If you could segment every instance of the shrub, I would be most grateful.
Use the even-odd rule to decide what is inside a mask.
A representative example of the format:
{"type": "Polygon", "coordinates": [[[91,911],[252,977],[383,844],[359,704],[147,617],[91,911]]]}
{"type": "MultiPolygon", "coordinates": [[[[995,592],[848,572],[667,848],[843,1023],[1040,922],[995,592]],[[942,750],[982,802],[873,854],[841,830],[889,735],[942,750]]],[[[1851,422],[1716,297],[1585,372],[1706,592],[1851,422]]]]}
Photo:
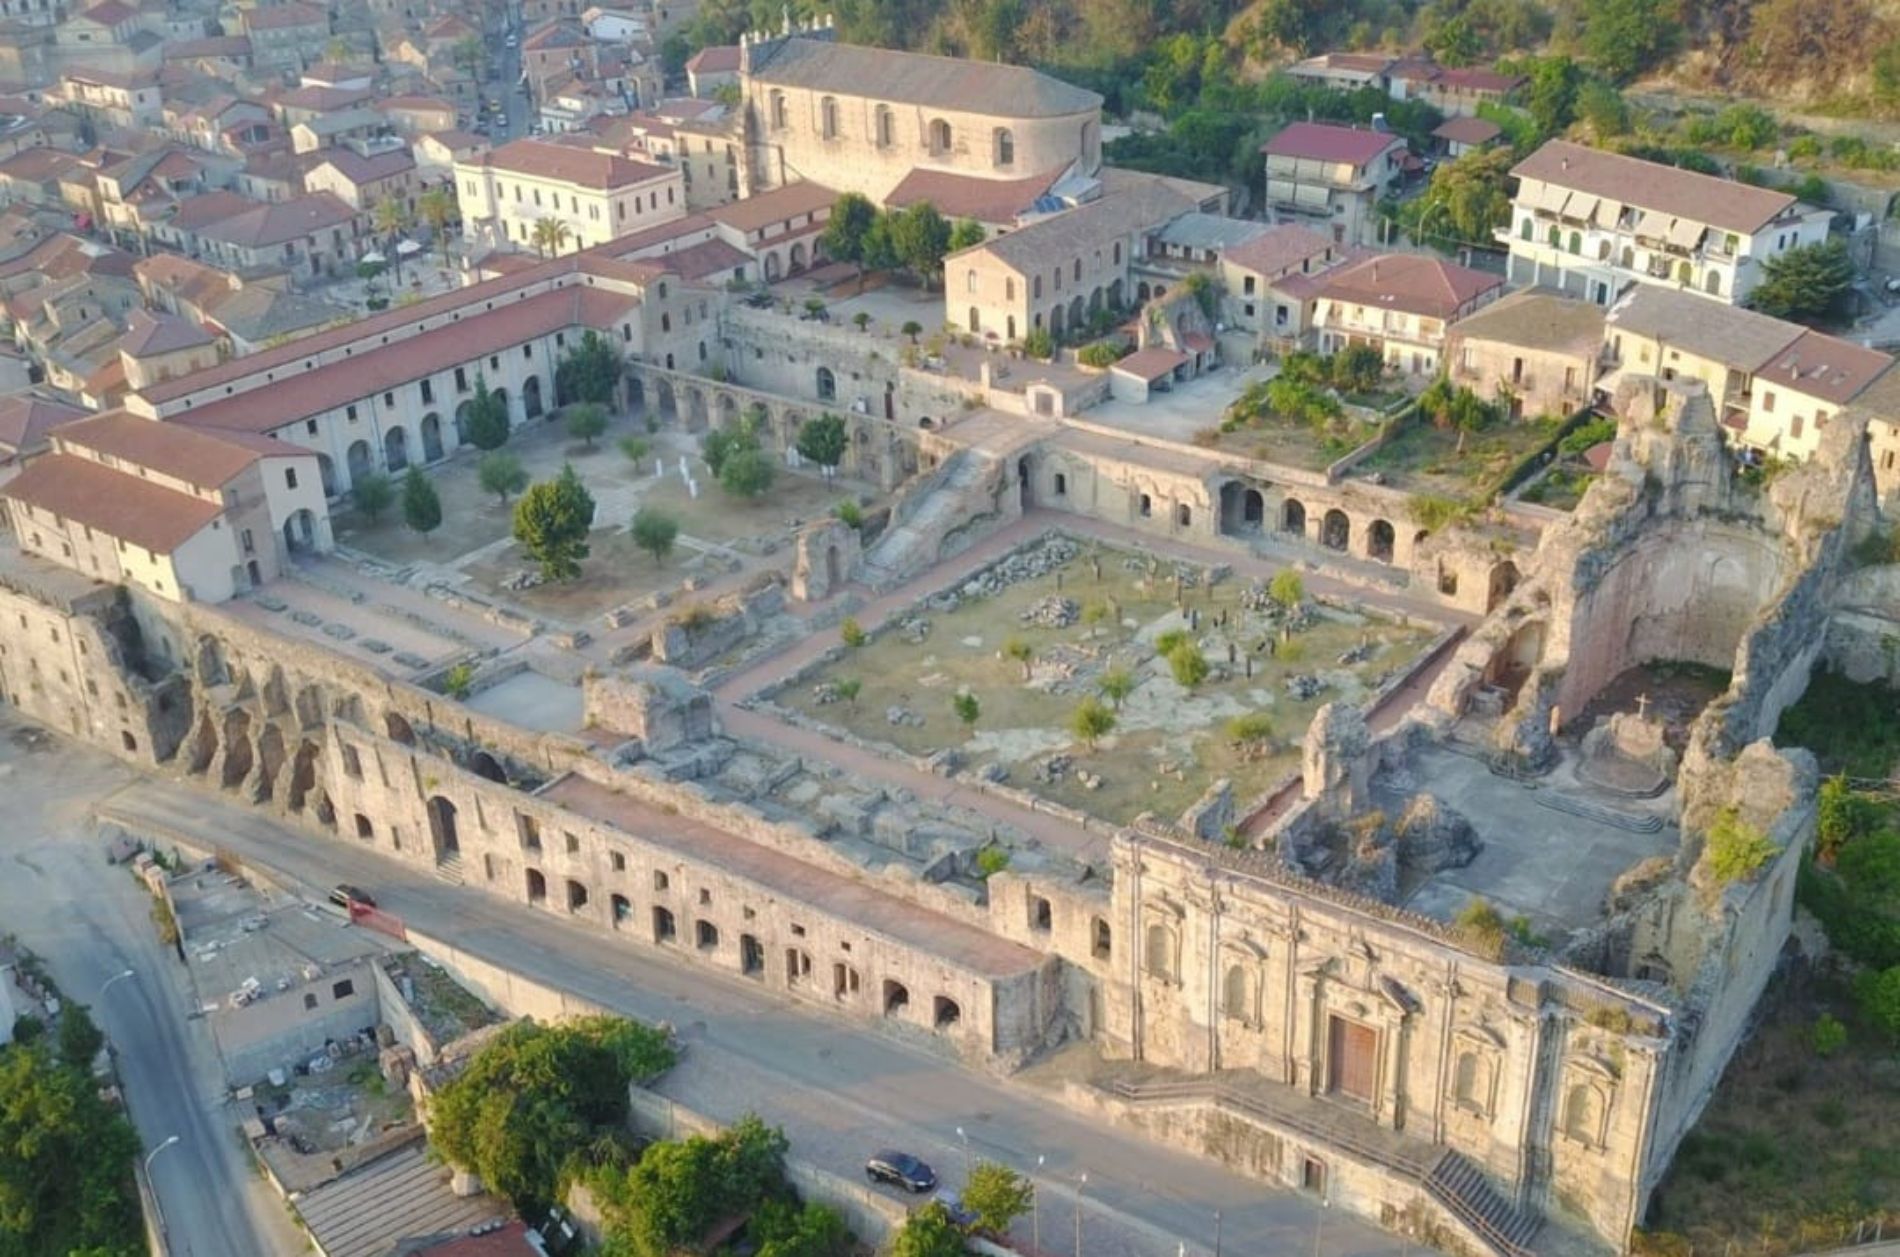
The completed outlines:
{"type": "Polygon", "coordinates": [[[1736,810],[1731,807],[1719,813],[1707,831],[1704,858],[1718,884],[1727,885],[1750,876],[1773,858],[1779,849],[1758,829],[1741,820],[1736,810]]]}
{"type": "Polygon", "coordinates": [[[1606,441],[1614,439],[1617,424],[1614,419],[1605,417],[1589,420],[1579,425],[1561,439],[1558,448],[1560,453],[1566,456],[1575,456],[1606,441]]]}
{"type": "Polygon", "coordinates": [[[1032,358],[1046,361],[1052,358],[1055,352],[1055,343],[1049,331],[1044,328],[1034,328],[1023,338],[1022,347],[1025,354],[1032,358]]]}
{"type": "Polygon", "coordinates": [[[674,545],[679,532],[678,520],[658,507],[643,506],[635,514],[630,525],[630,534],[636,546],[652,555],[657,565],[662,564],[674,545]]]}
{"type": "Polygon", "coordinates": [[[993,843],[982,847],[977,853],[976,862],[978,876],[986,880],[995,874],[1004,871],[1010,864],[1010,854],[1008,849],[993,843]]]}
{"type": "Polygon", "coordinates": [[[1900,964],[1881,970],[1868,970],[1861,973],[1855,981],[1855,993],[1862,1015],[1896,1042],[1900,1044],[1900,964]]]}
{"type": "Polygon", "coordinates": [[[1177,684],[1187,689],[1193,689],[1206,679],[1211,668],[1198,646],[1191,643],[1184,643],[1168,654],[1168,660],[1173,677],[1177,684]]]}
{"type": "Polygon", "coordinates": [[[443,681],[443,689],[446,694],[459,701],[466,700],[471,691],[475,670],[470,662],[462,662],[453,666],[445,675],[443,681]]]}
{"type": "Polygon", "coordinates": [[[771,458],[761,450],[754,448],[734,452],[726,458],[719,474],[719,481],[725,491],[739,497],[751,499],[762,497],[769,489],[775,477],[775,466],[771,458]]]}
{"type": "Polygon", "coordinates": [[[1286,610],[1290,610],[1299,605],[1305,598],[1303,581],[1298,572],[1288,568],[1276,573],[1268,587],[1268,597],[1278,606],[1286,610]]]}
{"type": "Polygon", "coordinates": [[[854,649],[864,646],[868,640],[868,634],[854,617],[846,617],[840,624],[839,631],[841,640],[845,646],[854,649]]]}
{"type": "Polygon", "coordinates": [[[1108,341],[1095,341],[1083,347],[1077,354],[1078,361],[1083,365],[1095,368],[1107,368],[1124,356],[1126,351],[1125,347],[1117,343],[1108,341]]]}
{"type": "Polygon", "coordinates": [[[960,721],[967,727],[974,726],[980,717],[980,702],[974,694],[960,693],[953,696],[951,703],[954,712],[960,721]]]}
{"type": "Polygon", "coordinates": [[[1116,724],[1116,715],[1093,696],[1085,699],[1071,712],[1070,729],[1091,751],[1095,748],[1100,738],[1112,731],[1116,724]]]}
{"type": "Polygon", "coordinates": [[[1166,657],[1170,655],[1180,646],[1190,644],[1192,639],[1187,630],[1178,628],[1165,631],[1158,635],[1154,643],[1157,654],[1166,657]]]}
{"type": "Polygon", "coordinates": [[[1816,1055],[1826,1059],[1846,1046],[1848,1039],[1847,1029],[1839,1019],[1824,1012],[1816,1021],[1809,1033],[1809,1041],[1816,1055]]]}
{"type": "Polygon", "coordinates": [[[1013,1221],[1029,1212],[1034,1195],[1034,1187],[1023,1175],[1004,1165],[989,1160],[977,1163],[969,1172],[962,1198],[964,1206],[974,1214],[976,1227],[993,1234],[1006,1235],[1013,1221]]]}
{"type": "Polygon", "coordinates": [[[847,526],[854,529],[862,529],[864,522],[863,512],[858,502],[852,499],[843,499],[834,509],[834,515],[847,526]]]}

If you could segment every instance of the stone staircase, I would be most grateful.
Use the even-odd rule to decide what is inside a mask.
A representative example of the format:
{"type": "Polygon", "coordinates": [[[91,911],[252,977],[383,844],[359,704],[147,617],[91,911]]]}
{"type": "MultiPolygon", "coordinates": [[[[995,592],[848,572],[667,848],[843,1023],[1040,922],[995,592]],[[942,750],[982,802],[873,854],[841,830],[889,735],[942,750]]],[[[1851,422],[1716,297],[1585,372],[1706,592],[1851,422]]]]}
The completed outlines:
{"type": "Polygon", "coordinates": [[[945,542],[951,535],[978,517],[995,511],[992,489],[998,472],[994,460],[966,448],[951,455],[930,478],[918,482],[893,505],[892,526],[876,543],[864,561],[861,580],[876,591],[889,590],[942,558],[945,542]]]}
{"type": "Polygon", "coordinates": [[[449,884],[460,886],[466,884],[465,868],[459,853],[448,853],[438,857],[433,872],[437,879],[449,884]]]}
{"type": "Polygon", "coordinates": [[[1537,1251],[1532,1246],[1541,1228],[1541,1220],[1518,1211],[1467,1158],[1455,1151],[1447,1151],[1423,1181],[1426,1190],[1447,1209],[1490,1244],[1494,1251],[1506,1257],[1529,1257],[1537,1251]]]}

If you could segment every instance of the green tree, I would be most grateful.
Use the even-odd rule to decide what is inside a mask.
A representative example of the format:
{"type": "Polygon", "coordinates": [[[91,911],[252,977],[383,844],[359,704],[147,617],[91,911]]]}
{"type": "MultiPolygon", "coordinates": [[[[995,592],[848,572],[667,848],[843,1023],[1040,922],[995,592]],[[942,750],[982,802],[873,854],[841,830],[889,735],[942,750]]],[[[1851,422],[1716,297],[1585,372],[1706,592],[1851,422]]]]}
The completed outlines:
{"type": "Polygon", "coordinates": [[[529,476],[515,455],[501,451],[493,451],[483,455],[477,464],[478,482],[484,492],[496,494],[504,507],[512,495],[521,492],[529,483],[529,476]]]}
{"type": "Polygon", "coordinates": [[[833,1257],[853,1250],[853,1238],[842,1215],[828,1206],[810,1202],[800,1207],[783,1200],[768,1200],[756,1211],[750,1230],[751,1237],[758,1244],[757,1257],[833,1257]]]}
{"type": "Polygon", "coordinates": [[[570,463],[556,479],[535,484],[516,503],[513,519],[513,536],[539,564],[547,581],[569,581],[579,575],[580,561],[590,554],[586,539],[595,515],[595,503],[570,463]]]}
{"type": "Polygon", "coordinates": [[[947,240],[947,252],[954,253],[984,243],[988,235],[982,224],[970,218],[956,220],[950,231],[947,240]]]}
{"type": "Polygon", "coordinates": [[[895,1237],[890,1250],[891,1257],[959,1257],[966,1252],[965,1238],[941,1201],[933,1201],[911,1214],[895,1237]]]}
{"type": "Polygon", "coordinates": [[[803,425],[796,436],[795,447],[801,457],[820,466],[826,479],[833,478],[848,447],[848,437],[844,420],[840,416],[827,412],[803,425]]]}
{"type": "Polygon", "coordinates": [[[1425,46],[1439,63],[1455,67],[1469,66],[1481,58],[1484,51],[1483,42],[1466,14],[1458,14],[1436,24],[1426,35],[1425,46]]]}
{"type": "Polygon", "coordinates": [[[353,505],[368,518],[373,525],[380,522],[381,515],[393,504],[395,497],[394,486],[385,474],[371,472],[357,477],[351,491],[353,505]]]}
{"type": "Polygon", "coordinates": [[[678,521],[671,515],[655,507],[643,506],[635,513],[630,526],[630,534],[636,546],[652,555],[657,565],[661,565],[674,546],[679,530],[678,521]]]}
{"type": "Polygon", "coordinates": [[[858,678],[843,678],[833,683],[839,698],[855,709],[862,689],[862,681],[858,678]]]}
{"type": "Polygon", "coordinates": [[[643,464],[651,453],[651,443],[646,438],[630,435],[622,438],[618,443],[618,447],[625,457],[635,464],[643,464]]]}
{"type": "Polygon", "coordinates": [[[1009,1167],[993,1161],[980,1161],[970,1170],[962,1196],[962,1204],[975,1215],[975,1225],[985,1231],[997,1235],[1006,1235],[1012,1223],[1030,1210],[1034,1196],[1034,1188],[1027,1178],[1009,1167]]]}
{"type": "Polygon", "coordinates": [[[1629,108],[1621,93],[1612,85],[1600,79],[1591,78],[1578,90],[1576,101],[1576,116],[1590,127],[1599,141],[1625,135],[1631,130],[1631,118],[1629,108]]]}
{"type": "Polygon", "coordinates": [[[430,189],[417,198],[417,210],[421,218],[431,229],[433,236],[439,240],[446,232],[447,227],[457,219],[459,212],[458,205],[452,185],[444,184],[430,189]]]}
{"type": "Polygon", "coordinates": [[[1023,352],[1032,358],[1043,361],[1052,360],[1056,351],[1056,345],[1052,333],[1045,327],[1034,327],[1029,330],[1022,340],[1023,352]]]}
{"type": "Polygon", "coordinates": [[[1579,91],[1584,78],[1581,68],[1567,56],[1555,55],[1536,59],[1532,65],[1525,97],[1527,108],[1542,135],[1547,137],[1562,133],[1575,118],[1579,91]]]}
{"type": "Polygon", "coordinates": [[[612,404],[623,367],[621,354],[613,341],[590,328],[581,337],[578,343],[562,357],[556,368],[556,393],[565,401],[588,403],[604,406],[612,404]]]}
{"type": "Polygon", "coordinates": [[[737,425],[710,430],[701,440],[701,455],[713,477],[720,480],[729,460],[735,455],[748,452],[756,452],[760,449],[756,422],[748,414],[737,425]]]}
{"type": "Polygon", "coordinates": [[[855,499],[845,498],[834,509],[834,516],[853,530],[861,530],[864,524],[864,515],[862,507],[855,499]]]}
{"type": "Polygon", "coordinates": [[[1855,980],[1855,992],[1862,1014],[1896,1043],[1900,1043],[1900,964],[1881,970],[1864,970],[1855,980]]]}
{"type": "Polygon", "coordinates": [[[608,417],[604,406],[591,402],[581,402],[568,407],[565,417],[565,425],[569,436],[582,440],[586,449],[591,450],[595,440],[606,430],[608,417]]]}
{"type": "Polygon", "coordinates": [[[901,264],[911,271],[928,286],[939,276],[944,256],[948,251],[951,227],[930,201],[919,202],[892,216],[889,228],[890,244],[901,264]]]}
{"type": "Polygon", "coordinates": [[[1446,234],[1465,242],[1489,242],[1495,229],[1510,222],[1512,200],[1508,188],[1510,170],[1514,160],[1511,150],[1500,148],[1475,150],[1439,166],[1433,173],[1427,194],[1406,204],[1400,215],[1417,206],[1409,225],[1420,236],[1446,234]]]}
{"type": "Polygon", "coordinates": [[[1125,699],[1134,691],[1136,684],[1135,676],[1127,669],[1122,667],[1114,667],[1104,672],[1098,680],[1098,687],[1101,693],[1118,712],[1125,699]]]}
{"type": "Polygon", "coordinates": [[[1586,6],[1581,45],[1588,60],[1612,82],[1623,83],[1655,65],[1673,46],[1681,27],[1680,14],[1672,0],[1593,0],[1586,6]]]}
{"type": "Polygon", "coordinates": [[[57,1034],[58,1049],[61,1060],[69,1066],[83,1073],[90,1073],[93,1061],[105,1042],[105,1037],[92,1020],[86,1007],[76,1002],[68,1002],[63,1005],[58,1019],[57,1034]]]}
{"type": "Polygon", "coordinates": [[[548,1025],[523,1020],[508,1027],[481,1049],[461,1074],[438,1091],[430,1103],[430,1141],[437,1156],[480,1175],[485,1185],[530,1214],[552,1202],[564,1163],[602,1136],[623,1130],[628,1108],[628,1086],[663,1073],[674,1062],[674,1051],[660,1032],[623,1019],[603,1016],[576,1019],[548,1025]]]}
{"type": "Polygon", "coordinates": [[[910,339],[911,344],[915,345],[923,329],[922,324],[914,320],[906,320],[900,328],[901,333],[910,339]]]}
{"type": "Polygon", "coordinates": [[[1809,324],[1823,323],[1840,317],[1855,277],[1855,269],[1844,242],[1833,238],[1823,243],[1796,247],[1765,259],[1762,279],[1749,298],[1749,306],[1771,316],[1809,324]]]}
{"type": "Polygon", "coordinates": [[[1013,635],[1006,639],[1001,648],[1003,656],[1018,663],[1021,668],[1023,682],[1027,683],[1032,677],[1032,666],[1035,655],[1034,647],[1028,640],[1019,636],[1013,635]]]}
{"type": "Polygon", "coordinates": [[[866,245],[878,216],[877,209],[867,197],[855,192],[847,192],[838,197],[834,202],[821,239],[822,246],[826,254],[836,261],[852,263],[856,267],[858,287],[861,292],[866,264],[866,245]]]}
{"type": "Polygon", "coordinates": [[[754,448],[739,451],[729,456],[724,462],[719,475],[719,482],[725,491],[739,497],[750,499],[760,498],[769,490],[775,478],[776,468],[770,456],[760,449],[754,448]]]}
{"type": "Polygon", "coordinates": [[[102,1100],[89,1073],[62,1063],[43,1040],[0,1047],[0,1253],[10,1257],[96,1253],[112,1257],[127,1257],[144,1251],[132,1166],[139,1143],[125,1117],[102,1100]]]}
{"type": "Polygon", "coordinates": [[[1205,680],[1210,670],[1208,662],[1198,646],[1191,642],[1183,642],[1168,653],[1167,658],[1174,680],[1185,689],[1193,689],[1205,680]]]}
{"type": "Polygon", "coordinates": [[[1890,111],[1900,104],[1900,39],[1889,39],[1874,51],[1871,64],[1874,101],[1883,108],[1890,111]]]}
{"type": "Polygon", "coordinates": [[[700,1136],[651,1144],[618,1183],[609,1183],[603,1192],[610,1236],[637,1257],[666,1257],[698,1243],[711,1226],[724,1218],[752,1212],[763,1201],[784,1192],[783,1159],[788,1144],[782,1132],[749,1115],[715,1138],[700,1136]]]}
{"type": "Polygon", "coordinates": [[[953,695],[951,703],[954,712],[966,729],[974,727],[980,717],[980,702],[974,694],[965,692],[953,695]]]}
{"type": "Polygon", "coordinates": [[[1268,596],[1275,604],[1284,610],[1291,610],[1304,601],[1305,595],[1303,581],[1298,572],[1289,567],[1278,572],[1270,582],[1267,590],[1268,596]]]}
{"type": "Polygon", "coordinates": [[[1070,719],[1069,729],[1092,752],[1101,738],[1113,730],[1117,722],[1116,714],[1094,697],[1087,697],[1072,711],[1070,719]]]}
{"type": "Polygon", "coordinates": [[[535,221],[531,230],[531,242],[542,257],[557,257],[572,233],[564,221],[554,216],[545,216],[535,221]]]}
{"type": "Polygon", "coordinates": [[[503,396],[490,390],[483,375],[477,374],[474,394],[468,403],[464,424],[465,438],[479,449],[489,451],[500,448],[508,439],[510,428],[506,401],[503,396]]]}
{"type": "Polygon", "coordinates": [[[419,468],[411,466],[402,481],[402,507],[405,523],[412,530],[426,537],[441,525],[443,517],[441,501],[432,480],[423,474],[419,468]]]}

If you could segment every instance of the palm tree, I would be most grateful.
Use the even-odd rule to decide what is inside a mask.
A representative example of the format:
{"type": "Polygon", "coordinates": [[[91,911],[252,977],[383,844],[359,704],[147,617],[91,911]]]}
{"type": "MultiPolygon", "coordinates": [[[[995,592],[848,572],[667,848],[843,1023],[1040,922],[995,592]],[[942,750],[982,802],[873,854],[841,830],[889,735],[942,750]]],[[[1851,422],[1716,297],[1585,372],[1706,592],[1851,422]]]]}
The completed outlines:
{"type": "Polygon", "coordinates": [[[407,204],[392,195],[375,204],[373,215],[373,227],[383,237],[384,247],[389,250],[399,283],[401,280],[401,256],[396,248],[397,240],[407,229],[411,220],[411,214],[407,204]]]}
{"type": "Polygon", "coordinates": [[[437,240],[440,241],[448,225],[458,217],[458,205],[452,189],[446,185],[439,185],[426,191],[418,198],[417,209],[423,221],[428,224],[437,240]]]}
{"type": "Polygon", "coordinates": [[[550,216],[536,220],[533,229],[531,239],[538,252],[545,257],[556,257],[569,237],[569,229],[561,219],[550,216]]]}

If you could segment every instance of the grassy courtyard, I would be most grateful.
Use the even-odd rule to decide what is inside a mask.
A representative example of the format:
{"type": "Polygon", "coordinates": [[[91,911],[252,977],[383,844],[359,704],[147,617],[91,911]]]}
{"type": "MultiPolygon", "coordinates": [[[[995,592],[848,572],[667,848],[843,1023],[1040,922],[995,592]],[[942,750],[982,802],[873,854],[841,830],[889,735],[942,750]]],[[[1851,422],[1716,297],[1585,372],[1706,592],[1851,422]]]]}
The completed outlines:
{"type": "Polygon", "coordinates": [[[779,702],[821,721],[917,755],[957,747],[973,768],[999,764],[1012,784],[1110,821],[1126,822],[1149,810],[1172,822],[1218,778],[1232,779],[1237,802],[1252,800],[1297,765],[1300,741],[1314,712],[1327,701],[1362,699],[1384,679],[1410,667],[1435,630],[1312,604],[1288,641],[1280,644],[1275,613],[1242,605],[1247,584],[1230,580],[1208,588],[1196,575],[1183,591],[1185,606],[1200,615],[1197,632],[1175,601],[1174,568],[1125,551],[1084,549],[1052,571],[994,591],[962,595],[953,611],[919,608],[897,618],[863,645],[778,695],[779,702]],[[1091,750],[1070,727],[1077,706],[1101,694],[1104,675],[1125,670],[1132,686],[1115,711],[1115,727],[1091,750]],[[1177,682],[1173,663],[1156,652],[1157,638],[1185,629],[1209,665],[1207,678],[1189,687],[1177,682]],[[1264,715],[1271,733],[1236,741],[1235,718],[1264,715]],[[977,719],[965,724],[952,702],[961,693],[977,699],[977,719]],[[855,701],[826,701],[840,681],[858,683],[855,701]],[[1314,691],[1296,696],[1287,683],[1297,675],[1314,691]],[[1066,616],[1047,614],[1065,598],[1071,605],[1066,616]],[[1027,664],[1012,648],[1027,647],[1027,664]]]}
{"type": "Polygon", "coordinates": [[[1498,422],[1464,437],[1463,450],[1459,449],[1460,433],[1421,420],[1413,422],[1354,469],[1357,474],[1380,474],[1391,486],[1414,493],[1458,499],[1488,498],[1512,468],[1553,439],[1562,421],[1543,418],[1498,422]]]}

